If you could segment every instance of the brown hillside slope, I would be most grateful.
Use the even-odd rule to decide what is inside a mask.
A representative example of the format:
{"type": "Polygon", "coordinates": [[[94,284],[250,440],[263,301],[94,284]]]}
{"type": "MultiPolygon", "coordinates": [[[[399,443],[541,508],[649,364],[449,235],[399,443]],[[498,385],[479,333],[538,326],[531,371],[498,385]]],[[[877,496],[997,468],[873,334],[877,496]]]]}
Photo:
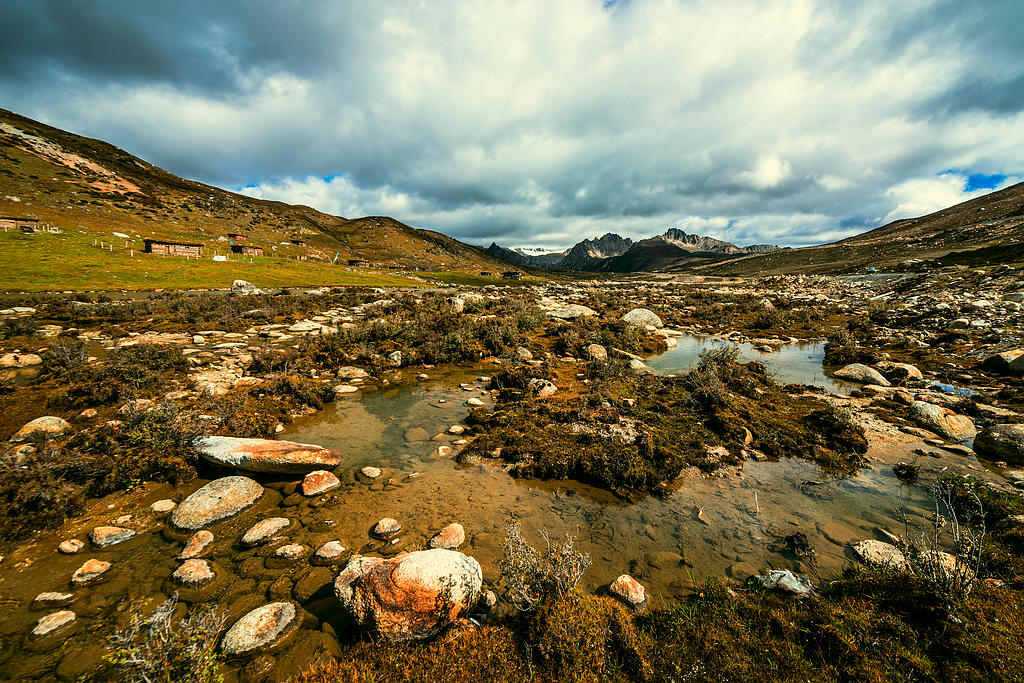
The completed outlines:
{"type": "Polygon", "coordinates": [[[152,237],[202,242],[212,250],[227,251],[229,244],[221,238],[230,233],[244,233],[250,242],[264,247],[267,256],[302,257],[331,260],[362,259],[384,266],[430,270],[499,270],[503,263],[482,250],[431,231],[416,229],[386,217],[350,219],[329,215],[308,207],[251,198],[173,175],[108,143],[79,136],[0,109],[0,216],[33,217],[63,229],[93,232],[99,239],[109,239],[112,231],[145,238],[152,237]],[[292,244],[293,239],[304,241],[304,245],[292,244]]]}
{"type": "Polygon", "coordinates": [[[1024,182],[919,218],[899,220],[862,234],[831,244],[749,256],[694,269],[706,274],[723,275],[784,274],[789,273],[821,274],[863,272],[865,267],[892,268],[909,259],[936,259],[954,252],[968,252],[979,250],[990,260],[1004,255],[1008,260],[1019,261],[1022,257],[1017,247],[1024,241],[1024,182]]]}

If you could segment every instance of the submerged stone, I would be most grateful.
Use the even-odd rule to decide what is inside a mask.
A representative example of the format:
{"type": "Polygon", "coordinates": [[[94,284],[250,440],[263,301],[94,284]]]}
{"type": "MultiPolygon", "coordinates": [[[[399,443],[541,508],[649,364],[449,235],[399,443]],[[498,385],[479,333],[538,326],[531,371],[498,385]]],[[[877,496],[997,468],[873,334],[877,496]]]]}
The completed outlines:
{"type": "Polygon", "coordinates": [[[218,465],[254,472],[286,473],[301,472],[337,467],[342,461],[343,457],[340,452],[317,445],[267,439],[229,437],[223,436],[208,436],[197,439],[196,446],[203,458],[218,465]]]}
{"type": "Polygon", "coordinates": [[[172,580],[177,583],[192,588],[196,588],[204,586],[210,583],[214,580],[215,576],[213,569],[207,561],[203,559],[188,559],[172,573],[172,580]]]}
{"type": "Polygon", "coordinates": [[[173,512],[170,519],[171,525],[179,529],[190,531],[199,530],[225,520],[234,516],[256,503],[264,493],[263,487],[252,479],[242,476],[231,476],[218,479],[207,484],[186,498],[173,512]]]}
{"type": "Polygon", "coordinates": [[[90,559],[74,572],[71,580],[74,585],[85,586],[98,583],[106,578],[106,574],[111,567],[111,563],[102,560],[90,559]]]}
{"type": "Polygon", "coordinates": [[[260,521],[245,532],[241,539],[242,545],[249,546],[259,545],[268,542],[277,534],[286,529],[291,525],[291,521],[287,518],[281,517],[274,517],[260,521]]]}
{"type": "Polygon", "coordinates": [[[275,602],[252,610],[241,618],[226,632],[220,646],[221,651],[227,656],[234,657],[249,655],[261,651],[268,651],[283,643],[286,638],[297,630],[300,622],[298,609],[292,602],[275,602]]]}
{"type": "Polygon", "coordinates": [[[195,558],[200,556],[214,539],[213,533],[207,530],[200,530],[191,536],[187,542],[185,548],[178,554],[177,559],[185,560],[195,558]]]}
{"type": "Polygon", "coordinates": [[[90,534],[90,538],[94,545],[101,547],[108,547],[123,542],[136,535],[135,531],[125,528],[110,526],[102,526],[94,529],[90,534]]]}
{"type": "Polygon", "coordinates": [[[443,528],[428,541],[429,548],[438,548],[454,550],[461,546],[465,541],[465,532],[463,526],[458,523],[452,523],[443,528]]]}
{"type": "Polygon", "coordinates": [[[45,616],[39,619],[32,631],[32,635],[36,637],[41,637],[49,635],[60,629],[65,628],[75,621],[76,617],[75,613],[69,610],[63,610],[45,616]]]}

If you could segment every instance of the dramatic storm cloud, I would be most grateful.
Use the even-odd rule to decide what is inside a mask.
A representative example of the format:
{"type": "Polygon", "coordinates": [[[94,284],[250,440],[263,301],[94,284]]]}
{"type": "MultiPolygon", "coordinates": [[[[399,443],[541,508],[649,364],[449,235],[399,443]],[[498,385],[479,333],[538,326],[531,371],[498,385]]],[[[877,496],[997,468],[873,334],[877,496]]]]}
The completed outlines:
{"type": "Polygon", "coordinates": [[[891,220],[925,213],[1021,180],[1024,163],[1024,5],[1020,1],[778,2],[619,0],[390,2],[206,1],[151,2],[58,0],[38,2],[8,0],[0,5],[0,105],[62,128],[107,140],[176,173],[256,196],[301,203],[346,216],[385,214],[475,243],[559,247],[609,231],[640,238],[674,226],[740,243],[808,244],[842,238],[891,220]]]}

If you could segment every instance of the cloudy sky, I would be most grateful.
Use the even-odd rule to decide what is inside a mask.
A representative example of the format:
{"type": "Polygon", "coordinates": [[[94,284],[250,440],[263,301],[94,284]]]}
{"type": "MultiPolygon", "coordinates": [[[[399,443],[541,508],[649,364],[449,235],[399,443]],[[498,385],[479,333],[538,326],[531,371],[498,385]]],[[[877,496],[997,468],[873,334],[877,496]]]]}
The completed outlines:
{"type": "Polygon", "coordinates": [[[740,243],[810,244],[838,239],[901,217],[920,215],[1018,181],[1024,176],[1024,1],[905,0],[880,2],[620,0],[357,2],[281,0],[182,0],[158,2],[100,0],[0,0],[0,106],[69,130],[107,140],[174,173],[252,195],[311,205],[347,217],[382,213],[474,243],[556,248],[611,231],[637,238],[674,226],[740,243]]]}

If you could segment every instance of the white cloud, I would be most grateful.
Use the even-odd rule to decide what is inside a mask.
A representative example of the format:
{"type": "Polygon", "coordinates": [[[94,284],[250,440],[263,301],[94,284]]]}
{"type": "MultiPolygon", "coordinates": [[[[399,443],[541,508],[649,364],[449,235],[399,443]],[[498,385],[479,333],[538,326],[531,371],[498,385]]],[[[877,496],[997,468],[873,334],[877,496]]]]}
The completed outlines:
{"type": "MultiPolygon", "coordinates": [[[[66,25],[66,33],[32,41],[32,27],[7,16],[25,44],[0,43],[0,56],[27,60],[0,77],[0,95],[8,108],[117,144],[169,170],[261,197],[301,203],[346,216],[384,213],[476,243],[494,241],[556,248],[611,231],[638,239],[684,223],[729,241],[807,244],[861,231],[890,216],[918,214],[967,198],[961,176],[938,175],[950,167],[984,173],[1020,173],[1024,166],[1024,99],[1011,86],[1024,70],[1012,27],[1024,23],[1024,7],[1011,3],[976,11],[951,0],[919,0],[899,7],[880,1],[838,4],[821,0],[691,2],[656,0],[619,3],[607,11],[598,0],[334,3],[298,10],[289,3],[266,4],[259,14],[232,4],[182,0],[183,10],[162,17],[162,8],[119,8],[119,25],[132,26],[153,53],[125,63],[122,31],[100,40],[104,17],[88,32],[66,12],[52,11],[47,31],[66,25]],[[994,83],[988,91],[959,95],[980,83],[994,83]]],[[[77,11],[99,15],[113,10],[99,2],[80,5],[77,11]]]]}
{"type": "Polygon", "coordinates": [[[965,190],[966,176],[961,173],[948,172],[932,178],[915,178],[899,183],[885,192],[885,197],[894,208],[882,218],[884,223],[906,218],[918,217],[932,213],[946,207],[966,201],[1024,180],[1020,177],[1009,177],[995,188],[969,191],[965,190]]]}

